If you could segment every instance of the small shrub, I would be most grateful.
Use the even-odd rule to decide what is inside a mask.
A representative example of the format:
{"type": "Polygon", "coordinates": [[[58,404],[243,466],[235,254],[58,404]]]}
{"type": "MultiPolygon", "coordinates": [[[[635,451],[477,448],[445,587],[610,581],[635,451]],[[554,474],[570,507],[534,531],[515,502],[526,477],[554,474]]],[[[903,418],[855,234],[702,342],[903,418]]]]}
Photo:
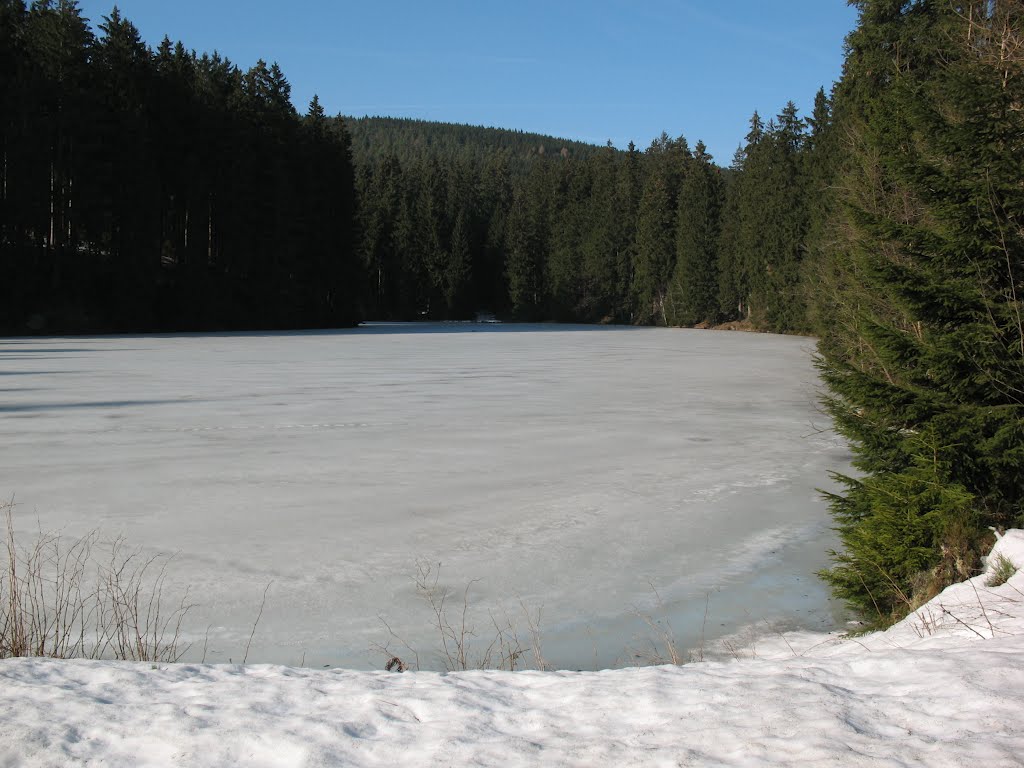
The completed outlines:
{"type": "MultiPolygon", "coordinates": [[[[541,650],[541,610],[531,612],[520,599],[521,616],[515,617],[503,610],[500,615],[492,611],[486,611],[489,626],[482,640],[478,635],[477,628],[471,616],[481,614],[471,606],[470,591],[479,580],[470,581],[460,593],[440,581],[440,564],[434,565],[426,561],[419,561],[415,581],[417,594],[430,609],[433,627],[438,637],[437,657],[440,664],[446,671],[461,671],[473,669],[489,669],[513,671],[531,666],[539,670],[551,669],[541,650]]],[[[421,669],[419,653],[394,632],[383,616],[377,616],[390,636],[384,644],[375,644],[375,649],[387,658],[385,670],[401,672],[421,669]],[[411,661],[407,662],[393,652],[393,645],[401,646],[411,661]]]]}
{"type": "Polygon", "coordinates": [[[13,501],[0,506],[5,515],[4,547],[0,547],[0,658],[31,656],[58,658],[114,658],[122,661],[177,662],[188,649],[179,647],[181,623],[193,605],[188,602],[188,590],[179,600],[167,600],[164,591],[170,556],[160,555],[143,556],[140,551],[129,548],[122,538],[104,544],[96,531],[78,539],[41,531],[25,545],[16,538],[13,525],[13,501]]]}
{"type": "Polygon", "coordinates": [[[1005,583],[1016,574],[1018,568],[1010,559],[1000,553],[993,561],[989,578],[985,581],[987,587],[998,587],[1005,583]]]}

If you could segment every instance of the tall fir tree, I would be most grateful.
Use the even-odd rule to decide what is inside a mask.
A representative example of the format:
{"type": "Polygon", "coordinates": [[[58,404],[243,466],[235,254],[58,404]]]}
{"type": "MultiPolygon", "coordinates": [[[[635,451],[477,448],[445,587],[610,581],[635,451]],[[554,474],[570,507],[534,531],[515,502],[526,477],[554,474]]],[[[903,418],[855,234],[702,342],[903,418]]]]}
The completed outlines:
{"type": "Polygon", "coordinates": [[[1024,96],[1024,17],[1018,3],[985,1],[959,3],[859,0],[860,24],[849,40],[849,53],[835,103],[835,118],[849,138],[841,177],[842,205],[834,225],[842,236],[828,252],[836,273],[822,315],[830,320],[820,344],[820,368],[830,391],[826,404],[840,431],[851,440],[861,476],[840,478],[843,489],[830,497],[843,545],[826,577],[834,590],[878,624],[893,620],[951,580],[971,574],[988,527],[1021,524],[1024,507],[1024,328],[1021,321],[1024,266],[1024,201],[1019,172],[1024,163],[1024,115],[1019,108],[1024,96]]]}
{"type": "Polygon", "coordinates": [[[746,264],[741,247],[742,222],[741,217],[741,204],[743,196],[745,179],[743,173],[746,157],[744,147],[739,147],[735,152],[724,181],[723,203],[721,212],[719,235],[716,248],[718,262],[717,299],[718,316],[726,320],[740,320],[748,317],[748,306],[749,282],[746,272],[746,264]]]}
{"type": "Polygon", "coordinates": [[[634,309],[633,321],[642,324],[668,324],[666,299],[669,281],[675,265],[676,249],[677,198],[680,184],[692,160],[692,155],[685,137],[674,139],[664,133],[653,141],[645,154],[646,176],[637,211],[636,239],[633,254],[632,286],[634,309]]]}
{"type": "Polygon", "coordinates": [[[668,295],[668,319],[671,324],[687,326],[718,319],[718,261],[717,250],[720,233],[720,218],[723,192],[720,171],[713,165],[711,156],[702,142],[697,143],[694,153],[694,161],[684,175],[677,202],[676,245],[676,263],[668,295]]]}

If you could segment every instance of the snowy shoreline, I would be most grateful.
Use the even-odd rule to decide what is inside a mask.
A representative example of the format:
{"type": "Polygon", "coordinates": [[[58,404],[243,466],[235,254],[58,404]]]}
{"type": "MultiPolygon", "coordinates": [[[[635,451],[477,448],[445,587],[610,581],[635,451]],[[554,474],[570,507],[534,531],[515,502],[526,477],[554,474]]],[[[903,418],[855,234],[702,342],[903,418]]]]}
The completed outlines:
{"type": "MultiPolygon", "coordinates": [[[[1019,717],[1024,708],[1024,572],[1019,571],[1003,586],[986,587],[987,573],[951,587],[892,629],[843,641],[802,634],[757,650],[758,659],[594,672],[521,672],[397,673],[299,669],[267,665],[155,665],[118,662],[15,659],[0,661],[1,765],[13,768],[81,764],[112,766],[525,765],[953,765],[1020,766],[1024,747],[1019,717]]],[[[1024,531],[1010,531],[997,543],[989,562],[999,553],[1019,566],[1024,564],[1024,531]]]]}

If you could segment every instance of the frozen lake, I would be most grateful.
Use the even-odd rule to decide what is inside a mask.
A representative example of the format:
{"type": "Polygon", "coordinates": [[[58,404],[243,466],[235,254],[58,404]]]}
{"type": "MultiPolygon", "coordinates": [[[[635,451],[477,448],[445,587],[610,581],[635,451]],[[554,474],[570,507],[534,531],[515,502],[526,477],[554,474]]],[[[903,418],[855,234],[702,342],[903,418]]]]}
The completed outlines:
{"type": "Polygon", "coordinates": [[[149,552],[176,552],[172,578],[191,587],[198,604],[187,621],[190,638],[209,633],[207,661],[240,660],[268,582],[266,605],[248,661],[380,668],[385,658],[371,647],[388,639],[380,616],[433,666],[437,632],[413,582],[417,562],[441,563],[441,582],[460,591],[475,578],[470,597],[481,643],[486,644],[488,611],[541,609],[545,656],[559,668],[590,668],[629,664],[648,631],[636,611],[670,619],[683,645],[698,644],[707,599],[707,640],[747,625],[823,628],[834,626],[833,605],[813,573],[827,564],[831,521],[814,488],[827,484],[828,470],[848,470],[849,452],[816,408],[811,340],[793,337],[672,329],[455,324],[447,325],[373,325],[349,331],[250,334],[0,339],[0,495],[17,497],[15,528],[26,536],[36,528],[120,535],[149,552]]]}

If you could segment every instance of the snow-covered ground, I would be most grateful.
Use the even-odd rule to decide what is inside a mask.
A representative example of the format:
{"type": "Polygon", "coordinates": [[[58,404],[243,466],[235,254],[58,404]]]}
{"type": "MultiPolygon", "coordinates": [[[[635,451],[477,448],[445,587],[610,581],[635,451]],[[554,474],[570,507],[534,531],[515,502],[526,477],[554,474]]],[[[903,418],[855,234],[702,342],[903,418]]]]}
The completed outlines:
{"type": "Polygon", "coordinates": [[[153,552],[177,552],[170,573],[178,588],[190,583],[196,605],[185,631],[211,662],[241,659],[268,583],[267,599],[248,661],[379,670],[386,658],[371,649],[389,638],[379,616],[436,670],[436,630],[412,582],[418,561],[441,565],[441,585],[460,591],[471,582],[472,621],[482,636],[493,612],[524,627],[521,603],[540,616],[545,655],[558,668],[593,669],[632,663],[630,648],[650,633],[636,612],[671,620],[683,646],[735,631],[745,624],[821,628],[835,624],[827,594],[812,574],[827,562],[831,522],[816,491],[831,469],[847,469],[848,453],[816,410],[810,340],[789,337],[659,329],[445,324],[374,326],[339,332],[0,339],[0,497],[16,498],[15,527],[26,540],[38,526],[77,535],[95,529],[153,552]]]}
{"type": "MultiPolygon", "coordinates": [[[[889,632],[840,641],[817,638],[814,647],[788,657],[595,672],[528,672],[396,673],[298,669],[278,666],[164,665],[25,659],[0,661],[0,764],[12,768],[82,764],[108,766],[502,766],[747,766],[770,765],[898,766],[1019,766],[1024,764],[1024,571],[1002,586],[988,588],[985,575],[952,587],[889,632]]],[[[995,549],[1018,565],[1024,564],[1024,531],[1010,531],[995,549]]]]}

